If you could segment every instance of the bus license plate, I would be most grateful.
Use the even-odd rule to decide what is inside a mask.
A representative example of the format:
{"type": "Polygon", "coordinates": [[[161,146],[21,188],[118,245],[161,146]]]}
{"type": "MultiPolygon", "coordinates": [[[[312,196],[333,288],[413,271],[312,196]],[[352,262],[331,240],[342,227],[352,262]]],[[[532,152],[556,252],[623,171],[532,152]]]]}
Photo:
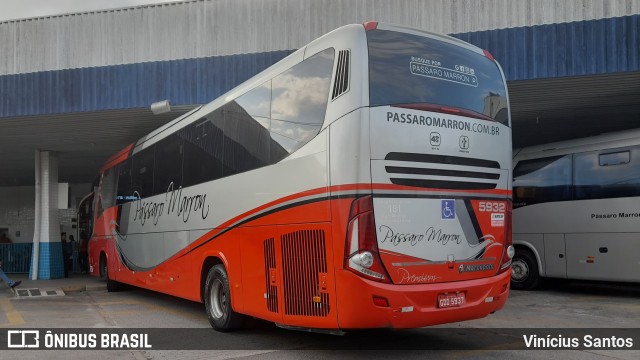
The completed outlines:
{"type": "Polygon", "coordinates": [[[465,304],[466,300],[464,293],[458,293],[456,294],[442,294],[438,295],[438,307],[440,308],[457,307],[465,304]]]}

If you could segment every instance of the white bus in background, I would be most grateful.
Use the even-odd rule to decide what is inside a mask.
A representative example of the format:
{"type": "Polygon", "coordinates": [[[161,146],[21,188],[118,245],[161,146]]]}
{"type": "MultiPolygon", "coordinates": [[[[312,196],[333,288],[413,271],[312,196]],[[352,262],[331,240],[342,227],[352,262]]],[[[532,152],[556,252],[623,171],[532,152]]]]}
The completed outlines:
{"type": "Polygon", "coordinates": [[[640,129],[536,146],[514,151],[513,192],[513,243],[516,248],[516,254],[513,260],[512,289],[531,289],[539,285],[543,277],[555,278],[631,282],[640,282],[640,129]]]}

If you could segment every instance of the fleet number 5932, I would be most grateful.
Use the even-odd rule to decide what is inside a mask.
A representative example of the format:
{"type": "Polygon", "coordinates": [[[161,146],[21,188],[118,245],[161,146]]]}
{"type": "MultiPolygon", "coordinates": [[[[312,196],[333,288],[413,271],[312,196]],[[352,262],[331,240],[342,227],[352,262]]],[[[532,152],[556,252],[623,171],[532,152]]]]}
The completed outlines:
{"type": "Polygon", "coordinates": [[[506,207],[505,203],[501,202],[480,201],[482,202],[479,202],[479,211],[482,212],[486,212],[503,213],[506,211],[506,207]]]}

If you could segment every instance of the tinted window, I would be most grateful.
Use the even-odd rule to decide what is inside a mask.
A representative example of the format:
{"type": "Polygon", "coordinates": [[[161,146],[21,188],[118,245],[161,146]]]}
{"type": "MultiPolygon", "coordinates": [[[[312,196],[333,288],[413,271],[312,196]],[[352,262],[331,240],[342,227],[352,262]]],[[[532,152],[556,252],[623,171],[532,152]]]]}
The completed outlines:
{"type": "Polygon", "coordinates": [[[105,210],[115,205],[116,195],[116,176],[117,174],[115,166],[105,171],[102,177],[100,185],[100,200],[98,213],[101,214],[105,210]]]}
{"type": "Polygon", "coordinates": [[[118,165],[118,179],[117,194],[116,203],[120,204],[137,199],[133,194],[131,179],[131,159],[129,159],[124,162],[118,165]]]}
{"type": "Polygon", "coordinates": [[[472,111],[508,125],[506,89],[500,71],[496,64],[483,55],[450,43],[426,37],[391,31],[373,30],[367,32],[369,51],[370,89],[370,106],[421,103],[443,105],[472,111]]]}
{"type": "Polygon", "coordinates": [[[520,161],[515,168],[513,174],[514,207],[529,205],[538,203],[571,200],[571,155],[559,157],[552,157],[537,159],[520,161]]]}
{"type": "Polygon", "coordinates": [[[223,141],[223,131],[224,117],[221,110],[217,110],[181,130],[177,133],[178,137],[184,141],[183,149],[184,153],[183,174],[183,187],[189,186],[217,179],[222,177],[223,141]]]}
{"type": "Polygon", "coordinates": [[[130,188],[123,185],[119,192],[124,200],[128,191],[137,191],[143,197],[167,191],[173,182],[175,190],[181,184],[185,187],[248,171],[278,162],[305,144],[318,134],[325,117],[334,58],[334,49],[328,49],[310,57],[267,82],[251,90],[155,145],[155,165],[153,161],[153,151],[146,150],[134,156],[130,176],[132,180],[130,188]]]}
{"type": "Polygon", "coordinates": [[[270,146],[272,151],[271,158],[272,162],[277,162],[299,148],[317,135],[324,121],[328,98],[334,59],[334,49],[332,48],[318,53],[308,58],[274,78],[272,82],[271,119],[271,139],[274,143],[270,146]]]}
{"type": "Polygon", "coordinates": [[[263,84],[249,91],[236,99],[237,106],[243,110],[246,113],[255,117],[266,119],[270,118],[271,110],[271,81],[268,81],[263,84]]]}
{"type": "Polygon", "coordinates": [[[142,198],[153,195],[153,184],[154,162],[154,153],[155,145],[132,156],[132,167],[131,171],[132,185],[132,193],[142,198]]]}
{"type": "Polygon", "coordinates": [[[272,156],[276,162],[282,159],[302,146],[315,137],[320,130],[320,126],[300,124],[277,120],[273,119],[271,125],[271,137],[276,146],[273,150],[272,156]]]}
{"type": "Polygon", "coordinates": [[[225,119],[224,134],[224,145],[223,176],[228,176],[258,168],[270,164],[270,154],[269,145],[270,139],[268,123],[268,119],[254,117],[250,115],[234,101],[223,106],[225,119]]]}
{"type": "Polygon", "coordinates": [[[630,162],[630,151],[624,151],[620,152],[611,153],[603,154],[599,154],[599,166],[605,166],[625,164],[630,162]]]}
{"type": "Polygon", "coordinates": [[[633,196],[640,196],[640,148],[635,147],[629,150],[615,152],[615,153],[599,151],[583,153],[574,155],[574,181],[575,185],[574,196],[575,199],[587,199],[610,198],[633,196]]]}
{"type": "Polygon", "coordinates": [[[157,144],[155,154],[156,160],[154,184],[154,194],[164,193],[172,189],[178,189],[182,184],[182,139],[176,135],[172,135],[157,144]]]}

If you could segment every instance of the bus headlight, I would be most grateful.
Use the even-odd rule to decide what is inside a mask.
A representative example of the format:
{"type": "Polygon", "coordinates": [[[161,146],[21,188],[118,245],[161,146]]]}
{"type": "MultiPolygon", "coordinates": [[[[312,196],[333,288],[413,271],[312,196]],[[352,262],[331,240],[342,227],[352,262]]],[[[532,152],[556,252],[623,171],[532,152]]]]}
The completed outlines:
{"type": "Polygon", "coordinates": [[[513,246],[512,245],[509,245],[508,249],[507,247],[507,254],[510,259],[512,259],[513,258],[515,254],[515,250],[513,246]]]}

